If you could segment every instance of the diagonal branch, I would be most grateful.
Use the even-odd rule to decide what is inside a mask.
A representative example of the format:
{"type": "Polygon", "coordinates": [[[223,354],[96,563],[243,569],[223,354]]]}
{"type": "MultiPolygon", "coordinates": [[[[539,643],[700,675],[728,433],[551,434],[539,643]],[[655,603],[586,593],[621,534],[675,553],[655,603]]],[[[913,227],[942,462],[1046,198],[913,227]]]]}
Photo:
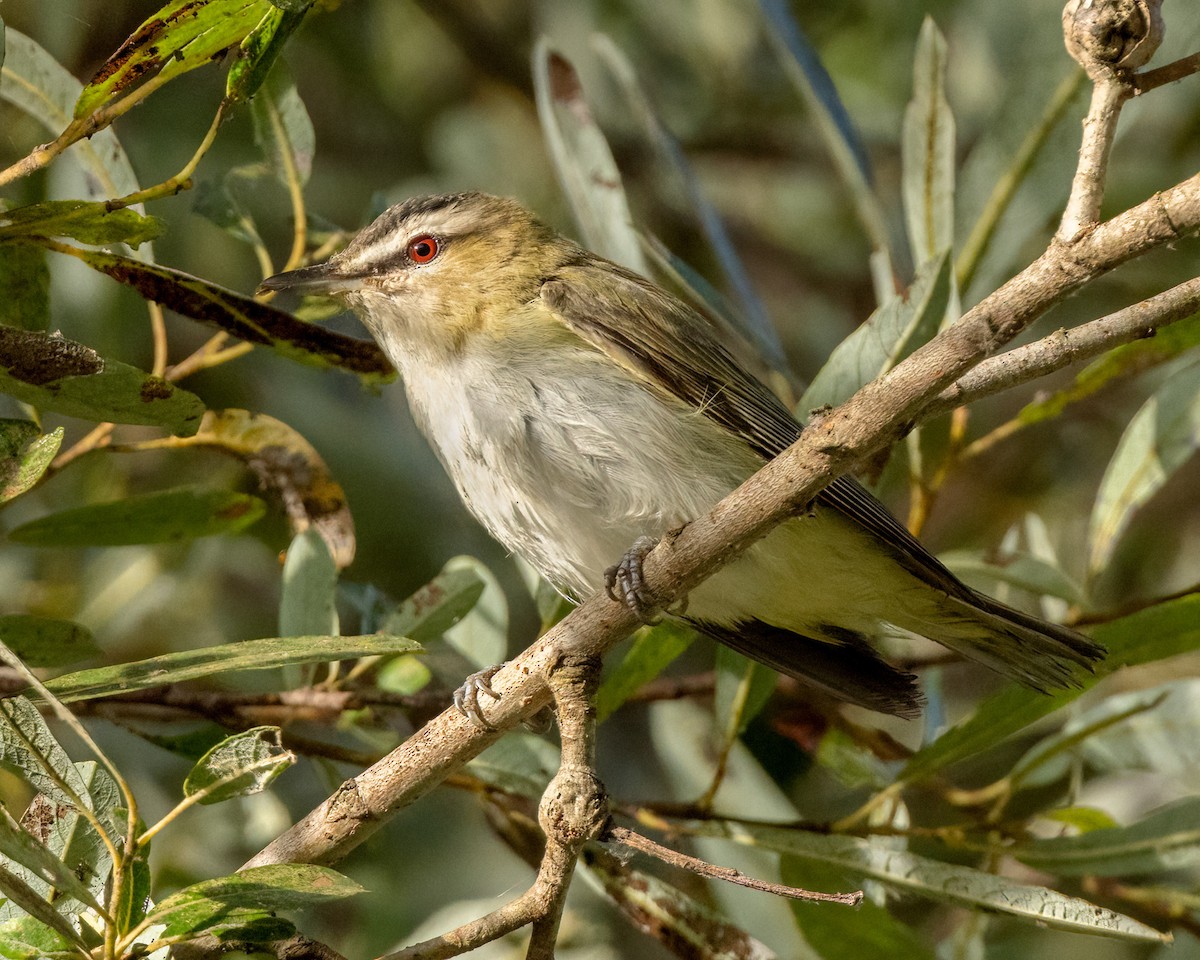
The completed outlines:
{"type": "MultiPolygon", "coordinates": [[[[866,385],[846,403],[811,424],[795,444],[704,515],[662,543],[646,557],[644,569],[650,589],[672,603],[808,502],[835,477],[851,471],[910,430],[939,394],[980,361],[1013,339],[1032,321],[1087,282],[1134,258],[1200,229],[1200,178],[1199,174],[1100,225],[1071,244],[1055,239],[1041,257],[879,380],[866,385]]],[[[336,793],[252,859],[248,865],[299,861],[332,864],[370,836],[385,820],[430,791],[449,774],[551,701],[546,679],[562,653],[599,656],[638,626],[631,611],[601,594],[592,597],[496,675],[492,685],[503,695],[488,714],[494,730],[477,729],[455,710],[442,713],[376,765],[341,786],[336,793]]]]}

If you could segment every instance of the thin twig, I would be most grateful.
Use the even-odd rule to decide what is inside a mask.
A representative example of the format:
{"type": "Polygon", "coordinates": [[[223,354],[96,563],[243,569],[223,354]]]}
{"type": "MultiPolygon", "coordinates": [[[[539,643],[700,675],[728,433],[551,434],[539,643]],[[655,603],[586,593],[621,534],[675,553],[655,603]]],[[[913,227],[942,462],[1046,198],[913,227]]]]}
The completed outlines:
{"type": "Polygon", "coordinates": [[[1134,96],[1138,96],[1164,85],[1177,81],[1200,71],[1200,51],[1187,57],[1182,58],[1164,66],[1135,75],[1132,80],[1134,96]]]}
{"type": "Polygon", "coordinates": [[[656,858],[663,862],[702,876],[722,880],[752,889],[806,902],[822,902],[858,906],[864,897],[862,891],[832,894],[763,881],[746,875],[732,868],[718,866],[663,846],[627,828],[612,825],[602,839],[618,843],[656,858]]]}
{"type": "Polygon", "coordinates": [[[1113,76],[1099,78],[1094,85],[1089,110],[1083,124],[1083,136],[1078,164],[1072,184],[1071,191],[1057,235],[1060,240],[1071,242],[1099,222],[1105,186],[1108,161],[1121,108],[1131,94],[1131,86],[1113,76]]]}

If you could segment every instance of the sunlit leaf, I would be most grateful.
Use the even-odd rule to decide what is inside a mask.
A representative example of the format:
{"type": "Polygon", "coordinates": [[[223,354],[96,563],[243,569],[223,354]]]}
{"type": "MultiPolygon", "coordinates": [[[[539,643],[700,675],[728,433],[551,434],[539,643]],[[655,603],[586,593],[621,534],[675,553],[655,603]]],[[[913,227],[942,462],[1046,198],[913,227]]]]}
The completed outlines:
{"type": "Polygon", "coordinates": [[[29,667],[60,667],[95,657],[101,652],[87,627],[71,621],[22,614],[0,615],[0,639],[29,667]]]}
{"type": "Polygon", "coordinates": [[[533,63],[535,97],[544,137],[558,178],[586,244],[595,251],[644,275],[648,274],[648,269],[632,219],[620,174],[606,139],[591,115],[578,74],[566,58],[552,49],[547,39],[542,36],[535,45],[533,63]]]}
{"type": "Polygon", "coordinates": [[[172,0],[144,21],[105,63],[80,94],[74,109],[74,117],[82,118],[154,74],[164,80],[206,64],[228,47],[239,44],[273,9],[268,0],[172,0]]]}
{"type": "Polygon", "coordinates": [[[315,663],[385,654],[418,652],[421,647],[408,638],[374,634],[363,636],[331,637],[292,637],[260,639],[172,653],[134,662],[80,671],[50,680],[46,685],[61,701],[69,702],[113,695],[228,672],[271,669],[285,665],[315,663]]]}
{"type": "Polygon", "coordinates": [[[1015,846],[1008,851],[1019,860],[1038,869],[1066,876],[1094,875],[1113,876],[1158,873],[1192,867],[1200,862],[1200,799],[1192,797],[1179,801],[1129,826],[1093,830],[1082,835],[1038,840],[1015,846]]]}
{"type": "Polygon", "coordinates": [[[87,244],[125,243],[136,246],[161,234],[163,227],[162,221],[153,217],[144,216],[129,208],[109,209],[103,202],[75,200],[58,200],[36,203],[0,212],[0,240],[28,236],[51,237],[68,237],[87,244]]]}
{"type": "Polygon", "coordinates": [[[185,780],[182,791],[187,798],[200,794],[199,803],[211,804],[260,792],[297,760],[296,756],[282,747],[279,727],[261,726],[252,728],[230,737],[215,746],[199,760],[185,780]]]}
{"type": "Polygon", "coordinates": [[[240,102],[253,97],[269,74],[287,40],[303,20],[314,0],[291,0],[287,3],[273,0],[274,7],[240,43],[236,60],[230,68],[227,76],[226,97],[230,102],[240,102]]]}
{"type": "Polygon", "coordinates": [[[174,433],[191,434],[197,427],[205,407],[198,397],[162,379],[120,362],[105,358],[88,346],[54,335],[0,326],[0,391],[38,408],[88,420],[160,426],[174,433]]]}
{"type": "Polygon", "coordinates": [[[87,802],[88,790],[76,767],[62,746],[52,734],[38,710],[24,696],[0,699],[0,765],[16,774],[57,803],[74,806],[87,802]]]}
{"type": "Polygon", "coordinates": [[[493,573],[478,559],[468,556],[457,556],[448,561],[442,571],[469,571],[484,583],[484,589],[476,601],[458,622],[444,629],[443,634],[448,643],[477,667],[483,669],[501,662],[505,659],[508,645],[508,606],[504,591],[493,573]]]}
{"type": "Polygon", "coordinates": [[[914,60],[914,78],[913,95],[906,109],[902,134],[902,188],[910,242],[914,257],[919,262],[924,262],[950,249],[953,243],[955,147],[955,124],[944,90],[947,43],[932,19],[927,16],[921,29],[914,60]]]}
{"type": "Polygon", "coordinates": [[[1129,423],[1104,474],[1089,525],[1089,570],[1094,576],[1103,569],[1112,555],[1117,542],[1138,509],[1148,501],[1195,452],[1200,442],[1200,363],[1193,363],[1178,370],[1150,397],[1129,423]]]}
{"type": "Polygon", "coordinates": [[[963,866],[952,865],[871,840],[748,823],[727,824],[716,821],[698,824],[695,831],[706,836],[725,836],[738,843],[762,847],[836,868],[851,875],[876,880],[892,889],[938,901],[998,913],[1051,928],[1135,941],[1161,942],[1169,938],[1132,918],[1044,887],[1034,886],[963,866]]]}
{"type": "Polygon", "coordinates": [[[7,960],[77,960],[89,954],[72,947],[72,941],[29,915],[0,922],[0,958],[7,960]]]}
{"type": "Polygon", "coordinates": [[[238,533],[261,518],[266,506],[258,497],[233,491],[180,489],[132,496],[122,500],[70,509],[51,514],[17,527],[8,533],[9,540],[33,546],[108,546],[178,541],[206,536],[238,533]]]}
{"type": "Polygon", "coordinates": [[[50,433],[42,434],[40,429],[30,421],[0,419],[0,503],[10,500],[33,487],[49,467],[62,442],[65,430],[60,426],[50,433]]]}
{"type": "Polygon", "coordinates": [[[72,869],[42,843],[25,830],[4,807],[0,807],[0,854],[6,860],[23,866],[58,893],[69,895],[97,910],[101,910],[102,906],[87,885],[74,873],[72,869]]]}

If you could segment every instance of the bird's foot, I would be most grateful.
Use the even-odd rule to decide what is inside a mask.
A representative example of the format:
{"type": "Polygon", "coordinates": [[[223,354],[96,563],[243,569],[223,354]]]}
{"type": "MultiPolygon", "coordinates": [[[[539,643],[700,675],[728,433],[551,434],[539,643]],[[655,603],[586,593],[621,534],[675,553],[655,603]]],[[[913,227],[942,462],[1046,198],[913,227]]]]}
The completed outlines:
{"type": "Polygon", "coordinates": [[[660,541],[655,537],[639,537],[618,563],[605,571],[605,585],[608,596],[615,601],[624,604],[644,623],[653,624],[660,621],[659,610],[660,604],[646,586],[643,573],[643,561],[660,541]]]}
{"type": "Polygon", "coordinates": [[[469,675],[453,695],[454,706],[476,727],[489,731],[495,728],[484,718],[480,696],[485,695],[494,700],[500,700],[500,695],[491,687],[491,681],[506,664],[500,663],[469,675]]]}

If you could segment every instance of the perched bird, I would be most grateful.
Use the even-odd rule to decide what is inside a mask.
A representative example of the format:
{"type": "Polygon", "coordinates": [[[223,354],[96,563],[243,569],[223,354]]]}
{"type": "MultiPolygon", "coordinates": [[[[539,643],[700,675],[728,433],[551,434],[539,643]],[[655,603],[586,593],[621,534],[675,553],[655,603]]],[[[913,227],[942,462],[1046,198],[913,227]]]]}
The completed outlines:
{"type": "MultiPolygon", "coordinates": [[[[629,550],[700,515],[800,436],[802,427],[771,391],[742,368],[696,312],[655,284],[560,235],[513,201],[474,192],[412,199],[389,209],[327,262],[270,277],[263,287],[333,296],[355,311],[401,373],[413,414],[472,513],[503,546],[524,558],[562,593],[579,600],[604,586],[613,564],[629,550]]],[[[1071,684],[1104,650],[1085,636],[1006,606],[963,585],[853,479],[840,478],[824,489],[807,513],[787,521],[691,592],[682,619],[721,643],[843,700],[889,714],[912,716],[921,704],[915,678],[884,661],[873,641],[897,629],[926,637],[1040,691],[1071,684]]],[[[637,552],[619,567],[622,586],[637,586],[637,552]]]]}

